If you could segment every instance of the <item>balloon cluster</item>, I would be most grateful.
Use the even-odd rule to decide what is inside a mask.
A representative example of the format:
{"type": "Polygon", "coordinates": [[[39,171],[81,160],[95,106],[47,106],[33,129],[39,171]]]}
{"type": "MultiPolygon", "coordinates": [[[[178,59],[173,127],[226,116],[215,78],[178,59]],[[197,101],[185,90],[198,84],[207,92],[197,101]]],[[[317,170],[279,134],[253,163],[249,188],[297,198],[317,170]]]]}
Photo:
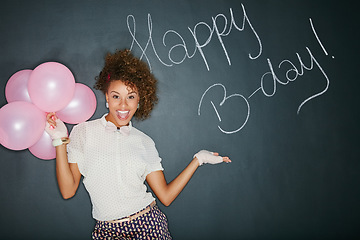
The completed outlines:
{"type": "Polygon", "coordinates": [[[46,120],[46,114],[50,112],[56,112],[57,117],[66,123],[75,124],[86,121],[94,114],[96,107],[96,97],[92,90],[84,84],[76,83],[73,75],[69,69],[62,64],[55,62],[46,62],[38,66],[33,70],[21,70],[12,75],[8,81],[5,88],[5,94],[8,104],[4,105],[0,110],[0,142],[3,146],[12,150],[21,150],[28,149],[35,156],[41,159],[52,159],[56,157],[56,153],[55,149],[52,145],[52,140],[45,130],[46,120]]]}

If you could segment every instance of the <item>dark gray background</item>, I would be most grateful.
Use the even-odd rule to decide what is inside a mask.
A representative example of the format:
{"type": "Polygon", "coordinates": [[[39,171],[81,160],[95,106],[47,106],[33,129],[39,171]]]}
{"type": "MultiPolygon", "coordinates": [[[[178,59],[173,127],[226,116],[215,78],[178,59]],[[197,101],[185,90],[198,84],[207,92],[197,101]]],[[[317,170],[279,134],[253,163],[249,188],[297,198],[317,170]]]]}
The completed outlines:
{"type": "MultiPolygon", "coordinates": [[[[174,30],[183,37],[191,54],[196,46],[188,28],[193,29],[198,22],[205,22],[212,27],[212,18],[221,12],[230,22],[230,7],[238,25],[242,26],[243,18],[242,2],[251,23],[261,39],[263,49],[259,57],[252,61],[247,54],[257,55],[260,47],[247,23],[243,32],[234,29],[222,40],[231,61],[229,65],[218,38],[214,35],[203,50],[209,69],[198,51],[192,58],[170,68],[159,62],[150,44],[146,51],[153,72],[159,81],[159,102],[150,119],[133,124],[152,137],[163,160],[166,178],[171,181],[191,160],[194,153],[201,149],[215,150],[231,157],[233,163],[199,168],[192,180],[169,208],[159,204],[168,217],[170,230],[175,239],[350,239],[359,237],[360,190],[358,137],[359,133],[359,100],[358,89],[359,47],[358,14],[355,5],[348,1],[187,1],[123,1],[117,0],[99,1],[45,1],[1,1],[0,13],[0,106],[6,105],[5,90],[6,82],[12,74],[23,69],[33,69],[41,63],[49,61],[61,62],[71,69],[77,81],[93,87],[95,77],[103,67],[103,58],[106,52],[131,47],[132,38],[127,27],[127,15],[133,15],[136,20],[136,38],[143,48],[149,38],[148,13],[152,20],[152,40],[159,57],[169,64],[168,53],[172,45],[180,43],[173,33],[166,38],[167,46],[162,43],[164,32],[174,30]],[[245,104],[236,97],[228,99],[222,107],[218,106],[224,95],[221,87],[212,88],[204,97],[200,117],[197,112],[202,94],[213,84],[221,83],[227,88],[227,95],[240,94],[247,97],[259,87],[261,76],[269,70],[267,59],[271,61],[276,72],[283,81],[288,65],[278,68],[278,64],[286,58],[300,68],[297,52],[307,66],[311,60],[305,47],[309,48],[329,79],[329,88],[324,94],[306,103],[297,115],[297,109],[301,102],[325,88],[326,79],[317,66],[286,85],[277,85],[276,93],[270,98],[258,92],[249,99],[250,115],[243,129],[233,134],[223,134],[217,126],[230,130],[236,130],[246,118],[245,104]],[[314,27],[327,53],[322,49],[311,28],[309,18],[313,21],[314,27]],[[221,120],[221,124],[210,102],[217,106],[221,120]]],[[[55,174],[55,160],[39,160],[28,151],[12,151],[0,146],[1,163],[0,174],[0,239],[89,239],[94,225],[89,197],[82,184],[74,198],[64,201],[58,191],[55,174]]],[[[92,119],[101,117],[106,111],[104,96],[94,89],[99,104],[92,119]]],[[[198,28],[199,42],[204,43],[208,34],[203,26],[198,28]]],[[[179,61],[184,55],[179,47],[171,56],[179,61]]],[[[142,51],[135,44],[132,51],[140,58],[142,51]]],[[[272,85],[265,85],[270,92],[272,85]]]]}

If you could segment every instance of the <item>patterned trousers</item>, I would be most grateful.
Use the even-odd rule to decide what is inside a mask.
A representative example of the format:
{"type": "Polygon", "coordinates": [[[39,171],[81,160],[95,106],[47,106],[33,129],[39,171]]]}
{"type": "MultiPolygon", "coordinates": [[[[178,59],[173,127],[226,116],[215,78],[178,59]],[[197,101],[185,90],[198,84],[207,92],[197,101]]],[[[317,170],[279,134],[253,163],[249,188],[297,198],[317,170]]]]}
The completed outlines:
{"type": "Polygon", "coordinates": [[[105,221],[97,221],[95,227],[94,231],[92,233],[92,238],[96,240],[110,240],[117,239],[115,240],[144,239],[156,239],[167,240],[172,239],[168,229],[167,219],[164,213],[156,206],[147,213],[131,221],[127,222],[116,223],[112,223],[105,221]]]}

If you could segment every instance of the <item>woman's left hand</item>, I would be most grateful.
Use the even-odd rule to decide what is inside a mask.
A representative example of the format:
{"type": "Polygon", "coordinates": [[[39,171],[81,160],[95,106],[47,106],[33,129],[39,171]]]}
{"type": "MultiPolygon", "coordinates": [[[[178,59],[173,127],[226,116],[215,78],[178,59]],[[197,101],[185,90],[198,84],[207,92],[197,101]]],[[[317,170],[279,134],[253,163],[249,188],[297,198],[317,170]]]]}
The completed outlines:
{"type": "Polygon", "coordinates": [[[216,152],[211,152],[206,150],[202,150],[200,151],[194,155],[194,159],[195,157],[199,162],[200,167],[203,163],[216,164],[224,162],[229,163],[232,161],[228,158],[230,157],[222,157],[216,152]]]}

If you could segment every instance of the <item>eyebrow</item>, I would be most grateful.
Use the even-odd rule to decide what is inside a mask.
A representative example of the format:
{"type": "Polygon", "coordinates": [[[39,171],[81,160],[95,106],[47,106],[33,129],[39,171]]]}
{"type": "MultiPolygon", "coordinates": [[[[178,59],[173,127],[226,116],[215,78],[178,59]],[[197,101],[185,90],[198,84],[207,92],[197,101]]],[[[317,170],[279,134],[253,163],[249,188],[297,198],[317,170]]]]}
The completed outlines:
{"type": "MultiPolygon", "coordinates": [[[[120,94],[120,93],[116,91],[114,91],[114,90],[110,92],[110,94],[113,93],[121,95],[120,94]]],[[[139,94],[135,91],[131,91],[133,92],[128,92],[128,94],[134,94],[132,93],[137,94],[139,94]]]]}

